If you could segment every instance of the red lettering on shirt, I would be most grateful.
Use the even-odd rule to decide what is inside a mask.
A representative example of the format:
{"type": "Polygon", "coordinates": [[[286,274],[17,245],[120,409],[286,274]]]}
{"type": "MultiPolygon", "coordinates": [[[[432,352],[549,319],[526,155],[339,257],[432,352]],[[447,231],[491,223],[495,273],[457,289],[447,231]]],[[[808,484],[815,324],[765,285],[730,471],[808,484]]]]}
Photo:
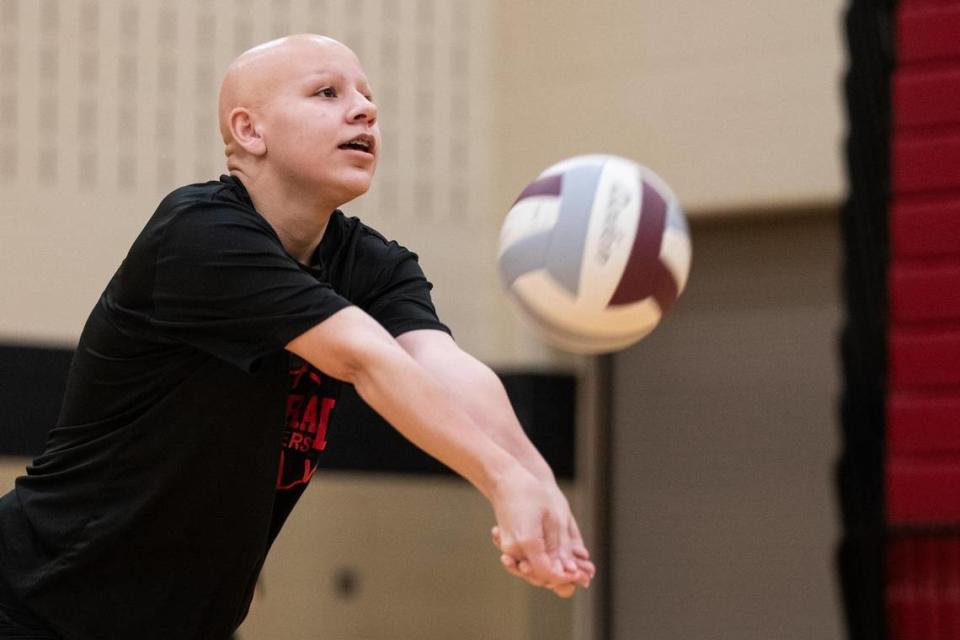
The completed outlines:
{"type": "Polygon", "coordinates": [[[298,445],[303,441],[303,435],[296,432],[292,432],[287,445],[290,448],[299,448],[298,445]]]}
{"type": "Polygon", "coordinates": [[[303,375],[309,371],[309,365],[305,364],[301,367],[296,369],[290,369],[291,383],[291,389],[297,388],[303,375]]]}
{"type": "Polygon", "coordinates": [[[332,411],[335,407],[337,401],[333,398],[310,396],[308,400],[301,394],[290,394],[287,399],[286,418],[287,430],[284,435],[283,446],[303,450],[311,448],[318,451],[324,450],[327,444],[326,437],[332,411]],[[291,433],[298,430],[304,434],[316,434],[312,439],[304,435],[291,433]],[[308,442],[312,445],[302,446],[303,442],[308,442]]]}
{"type": "Polygon", "coordinates": [[[288,368],[291,388],[288,394],[285,409],[285,427],[281,440],[280,468],[278,472],[276,486],[278,490],[289,489],[308,482],[317,468],[317,458],[326,447],[328,430],[336,402],[335,396],[339,388],[338,384],[307,363],[288,368]],[[334,396],[325,398],[325,393],[334,396]]]}
{"type": "Polygon", "coordinates": [[[317,432],[317,408],[318,400],[317,396],[312,396],[307,405],[299,424],[299,430],[311,433],[317,432]]]}
{"type": "Polygon", "coordinates": [[[304,396],[299,394],[289,394],[287,399],[286,410],[286,425],[291,428],[298,426],[299,420],[300,408],[304,399],[304,396]]]}
{"type": "Polygon", "coordinates": [[[311,460],[305,459],[302,462],[303,466],[301,475],[289,482],[285,483],[283,481],[285,466],[285,455],[283,450],[280,451],[280,462],[276,484],[277,490],[287,490],[301,484],[307,484],[317,470],[318,466],[311,464],[311,460]]]}
{"type": "Polygon", "coordinates": [[[336,400],[332,398],[322,398],[321,407],[320,419],[317,433],[314,440],[313,446],[314,450],[321,450],[325,449],[326,443],[326,437],[327,429],[329,424],[330,414],[336,403],[336,400]]]}

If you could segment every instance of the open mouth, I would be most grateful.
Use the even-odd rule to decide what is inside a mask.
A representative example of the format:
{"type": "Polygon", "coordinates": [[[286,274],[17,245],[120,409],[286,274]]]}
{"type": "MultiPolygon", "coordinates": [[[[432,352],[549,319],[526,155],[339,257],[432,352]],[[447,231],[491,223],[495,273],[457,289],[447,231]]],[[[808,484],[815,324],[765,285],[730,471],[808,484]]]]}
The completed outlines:
{"type": "Polygon", "coordinates": [[[361,134],[338,146],[341,149],[359,151],[372,154],[374,150],[375,140],[370,134],[361,134]]]}

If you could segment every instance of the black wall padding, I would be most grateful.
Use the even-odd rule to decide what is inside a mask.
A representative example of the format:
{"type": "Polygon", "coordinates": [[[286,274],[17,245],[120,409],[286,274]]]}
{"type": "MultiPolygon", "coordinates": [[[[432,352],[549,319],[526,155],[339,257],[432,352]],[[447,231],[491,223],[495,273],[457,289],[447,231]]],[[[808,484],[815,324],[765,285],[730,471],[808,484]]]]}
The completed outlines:
{"type": "MultiPolygon", "coordinates": [[[[336,409],[338,414],[329,434],[327,449],[321,459],[320,467],[330,469],[385,471],[404,473],[452,473],[441,464],[410,444],[371,409],[349,387],[342,393],[336,409]]],[[[574,475],[574,447],[575,379],[572,375],[535,373],[511,373],[500,375],[514,409],[525,431],[550,464],[557,477],[571,479],[574,475]]]]}
{"type": "Polygon", "coordinates": [[[886,279],[888,260],[888,203],[890,187],[890,77],[894,63],[893,40],[894,0],[852,0],[848,6],[845,21],[849,65],[844,83],[849,127],[845,146],[849,191],[841,216],[845,261],[843,265],[846,313],[840,344],[844,381],[840,407],[842,431],[842,452],[836,468],[843,532],[836,556],[850,640],[881,640],[886,634],[883,595],[884,573],[884,458],[887,312],[886,279]]]}

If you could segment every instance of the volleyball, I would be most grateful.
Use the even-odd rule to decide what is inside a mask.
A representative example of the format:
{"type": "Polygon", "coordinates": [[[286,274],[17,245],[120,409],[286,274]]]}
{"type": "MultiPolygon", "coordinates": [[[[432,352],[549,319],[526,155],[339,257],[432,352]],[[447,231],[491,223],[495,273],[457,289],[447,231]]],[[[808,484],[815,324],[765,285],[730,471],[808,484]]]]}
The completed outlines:
{"type": "Polygon", "coordinates": [[[687,282],[692,252],[687,221],[672,189],[654,171],[629,159],[608,155],[588,155],[569,158],[546,169],[520,193],[504,220],[501,231],[498,263],[502,285],[536,334],[547,343],[566,351],[585,354],[605,353],[626,348],[649,334],[672,308],[687,282]]]}

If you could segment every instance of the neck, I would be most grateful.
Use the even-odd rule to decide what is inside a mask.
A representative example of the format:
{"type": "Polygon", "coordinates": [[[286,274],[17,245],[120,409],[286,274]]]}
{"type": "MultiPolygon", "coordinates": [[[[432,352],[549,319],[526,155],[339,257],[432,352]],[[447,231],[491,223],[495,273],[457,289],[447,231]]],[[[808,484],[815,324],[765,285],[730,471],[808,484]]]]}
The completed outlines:
{"type": "Polygon", "coordinates": [[[265,174],[254,175],[234,168],[230,173],[240,179],[247,191],[255,208],[275,230],[285,250],[299,262],[303,264],[308,264],[323,236],[330,217],[338,205],[319,196],[314,190],[309,193],[299,192],[265,174]]]}

